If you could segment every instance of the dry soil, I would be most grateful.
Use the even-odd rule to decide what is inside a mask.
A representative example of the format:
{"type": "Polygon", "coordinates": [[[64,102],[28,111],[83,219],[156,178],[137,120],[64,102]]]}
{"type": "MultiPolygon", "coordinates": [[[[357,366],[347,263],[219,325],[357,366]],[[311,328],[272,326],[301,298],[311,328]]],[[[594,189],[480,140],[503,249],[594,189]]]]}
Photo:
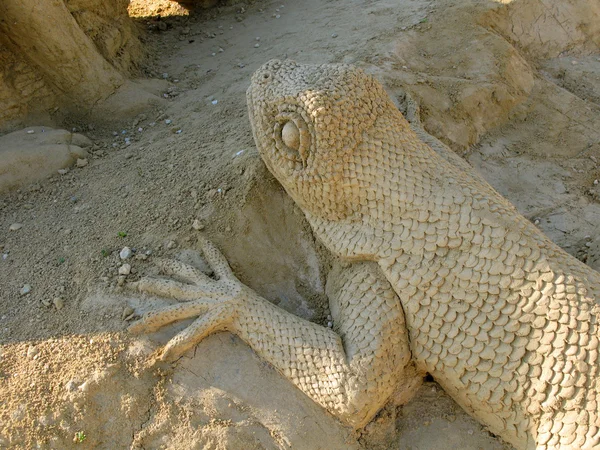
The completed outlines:
{"type": "Polygon", "coordinates": [[[357,434],[341,425],[259,359],[235,336],[224,333],[212,336],[174,364],[154,362],[157,349],[186,324],[178,324],[149,337],[130,337],[125,330],[132,318],[166,301],[132,294],[122,286],[144,274],[156,273],[151,261],[158,256],[179,257],[204,267],[195,250],[198,233],[208,236],[223,250],[239,278],[270,300],[303,317],[325,323],[328,312],[324,289],[330,257],[313,237],[300,212],[264,168],[255,149],[246,112],[245,93],[252,72],[270,58],[292,58],[305,63],[343,62],[356,64],[380,78],[401,107],[406,90],[420,101],[425,127],[467,159],[486,179],[564,249],[595,267],[599,267],[600,173],[600,5],[578,1],[347,0],[290,2],[268,0],[223,6],[190,15],[170,2],[132,2],[130,12],[146,30],[145,40],[152,56],[148,76],[167,81],[163,105],[125,121],[107,115],[94,123],[73,117],[59,124],[30,121],[23,132],[29,142],[44,144],[44,126],[58,126],[84,135],[91,141],[84,161],[36,182],[0,195],[0,448],[337,449],[510,449],[468,416],[432,381],[427,381],[409,405],[385,408],[371,424],[357,434]],[[130,275],[119,277],[120,250],[127,246],[133,250],[130,275]]]}

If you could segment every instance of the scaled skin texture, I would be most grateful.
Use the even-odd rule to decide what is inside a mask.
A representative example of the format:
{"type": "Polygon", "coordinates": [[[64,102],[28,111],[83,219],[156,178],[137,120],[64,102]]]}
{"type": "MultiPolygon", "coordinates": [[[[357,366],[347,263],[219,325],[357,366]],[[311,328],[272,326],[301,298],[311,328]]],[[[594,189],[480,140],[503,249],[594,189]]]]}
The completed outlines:
{"type": "Polygon", "coordinates": [[[375,79],[355,68],[343,65],[308,66],[289,61],[270,61],[254,74],[247,98],[255,140],[264,162],[305,214],[317,236],[334,253],[344,259],[375,261],[402,302],[413,360],[420,372],[428,372],[465,410],[518,449],[600,449],[600,429],[598,385],[598,306],[600,275],[556,246],[463,162],[416,126],[414,131],[375,79]],[[298,130],[300,140],[288,139],[291,121],[298,130]]]}

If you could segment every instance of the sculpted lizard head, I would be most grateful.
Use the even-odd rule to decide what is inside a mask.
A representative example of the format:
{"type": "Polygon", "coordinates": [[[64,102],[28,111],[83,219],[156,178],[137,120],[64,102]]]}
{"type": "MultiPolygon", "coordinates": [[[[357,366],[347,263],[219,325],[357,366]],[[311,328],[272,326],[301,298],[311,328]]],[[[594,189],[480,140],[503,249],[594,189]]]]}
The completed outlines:
{"type": "MultiPolygon", "coordinates": [[[[408,125],[379,82],[361,70],[347,65],[302,65],[292,61],[272,60],[261,67],[253,76],[247,95],[248,108],[255,141],[262,158],[269,169],[304,212],[315,231],[328,247],[335,246],[334,239],[327,235],[339,230],[342,225],[346,226],[348,235],[353,233],[352,227],[362,231],[355,232],[356,240],[370,227],[363,222],[382,215],[372,210],[386,190],[385,179],[382,188],[381,181],[393,169],[385,155],[390,151],[390,139],[381,131],[408,125]]],[[[375,258],[364,249],[357,250],[350,257],[375,258]]]]}
{"type": "Polygon", "coordinates": [[[354,197],[358,191],[348,188],[359,181],[350,171],[348,166],[362,140],[364,132],[368,130],[389,101],[385,92],[378,82],[361,70],[345,65],[300,65],[293,61],[272,60],[261,67],[254,75],[247,93],[248,107],[255,140],[259,151],[268,168],[305,212],[335,220],[343,219],[354,213],[359,202],[354,197]]]}

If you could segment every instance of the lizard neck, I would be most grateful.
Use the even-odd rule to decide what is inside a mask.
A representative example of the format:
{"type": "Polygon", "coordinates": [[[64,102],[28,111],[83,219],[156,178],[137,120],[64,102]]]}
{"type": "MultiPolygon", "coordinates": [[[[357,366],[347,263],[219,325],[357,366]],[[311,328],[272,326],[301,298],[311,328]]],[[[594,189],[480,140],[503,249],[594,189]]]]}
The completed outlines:
{"type": "MultiPolygon", "coordinates": [[[[349,201],[351,213],[345,217],[332,219],[305,211],[306,216],[316,234],[331,252],[345,259],[379,261],[402,251],[410,252],[413,235],[420,236],[428,229],[428,224],[440,222],[466,199],[460,184],[461,174],[456,170],[448,169],[448,164],[426,144],[420,141],[401,114],[396,110],[380,116],[371,128],[363,134],[360,142],[355,150],[344,163],[344,177],[337,188],[345,191],[340,197],[349,201]]],[[[444,230],[431,230],[436,235],[443,234],[444,230]]]]}

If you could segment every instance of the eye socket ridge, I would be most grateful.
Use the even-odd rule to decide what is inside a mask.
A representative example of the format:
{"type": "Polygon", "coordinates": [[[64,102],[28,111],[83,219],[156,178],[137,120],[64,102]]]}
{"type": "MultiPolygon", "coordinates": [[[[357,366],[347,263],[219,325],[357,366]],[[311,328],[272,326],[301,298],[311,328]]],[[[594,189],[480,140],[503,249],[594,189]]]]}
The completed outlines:
{"type": "Polygon", "coordinates": [[[274,138],[276,147],[285,158],[297,162],[301,163],[303,167],[306,167],[307,161],[310,154],[311,143],[309,126],[299,113],[284,112],[279,114],[275,117],[274,134],[274,138]]]}

